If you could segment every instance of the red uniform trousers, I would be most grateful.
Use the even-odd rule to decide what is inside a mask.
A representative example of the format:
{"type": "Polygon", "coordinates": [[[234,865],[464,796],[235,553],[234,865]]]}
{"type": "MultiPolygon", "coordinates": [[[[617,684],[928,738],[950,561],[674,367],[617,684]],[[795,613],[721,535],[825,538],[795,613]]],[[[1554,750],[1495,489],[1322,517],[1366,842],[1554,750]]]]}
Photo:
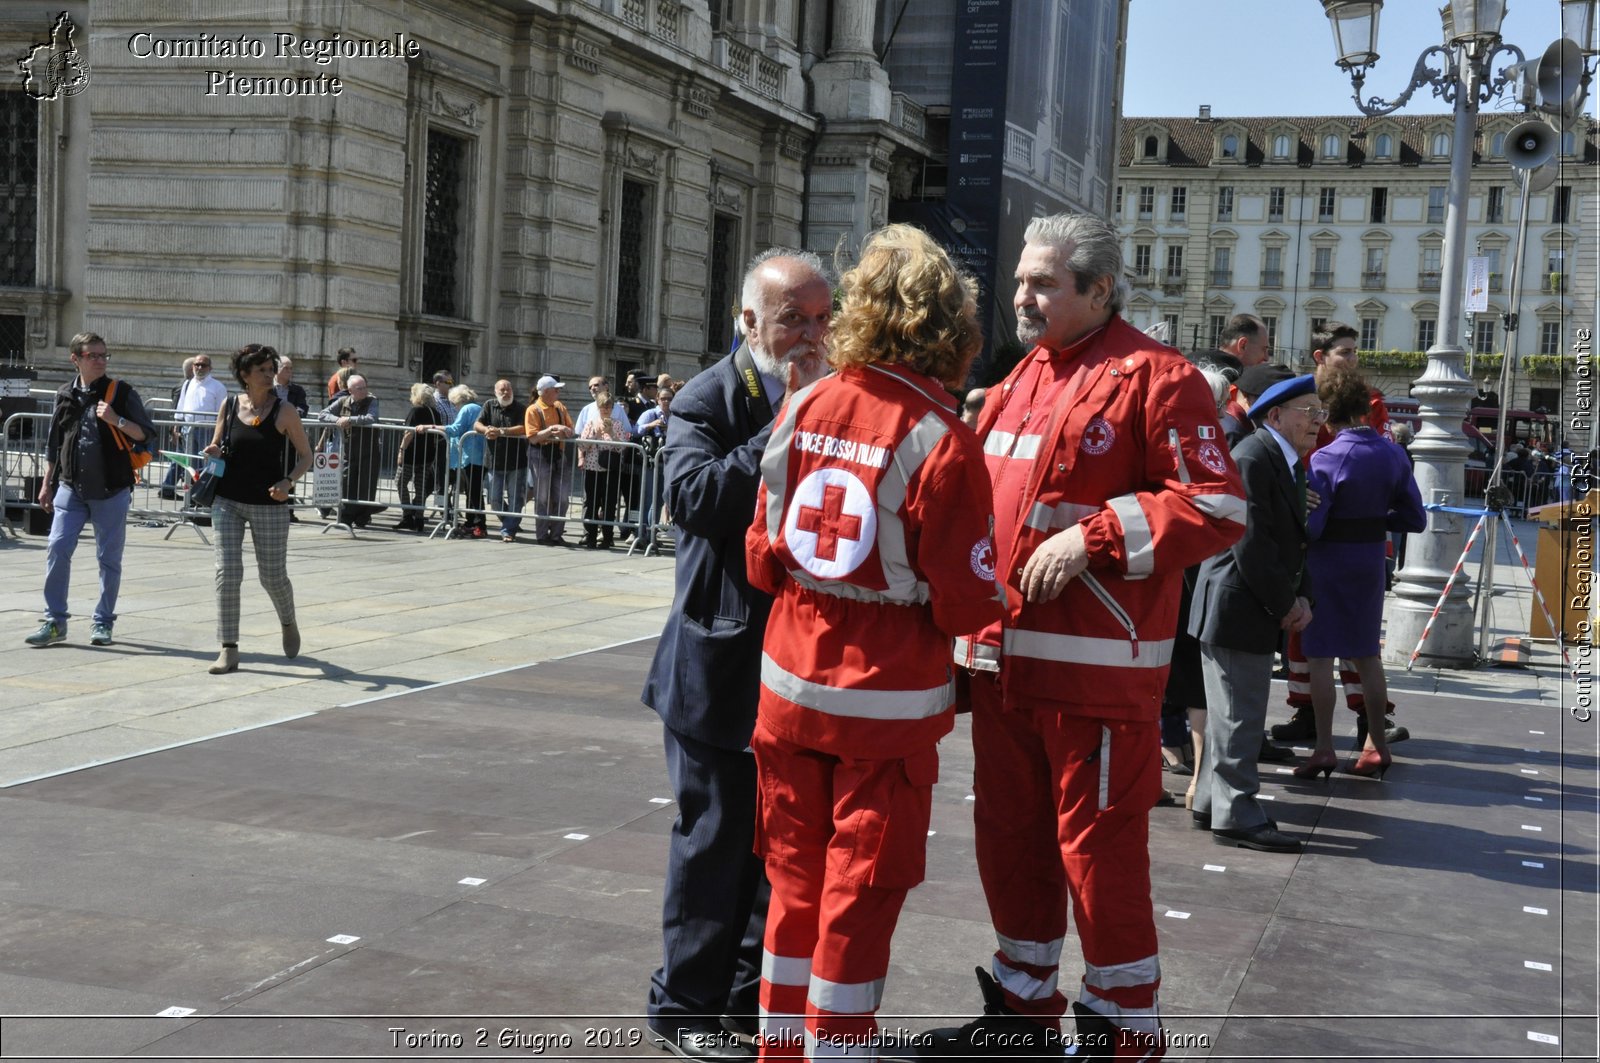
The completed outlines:
{"type": "Polygon", "coordinates": [[[751,743],[758,771],[757,853],[764,858],[771,887],[760,990],[761,1032],[758,1039],[759,1059],[842,1058],[876,1059],[876,1011],[881,1001],[893,931],[908,890],[923,880],[932,788],[939,767],[936,747],[907,759],[847,759],[801,746],[774,735],[759,719],[751,743]]]}
{"type": "Polygon", "coordinates": [[[970,681],[975,762],[975,842],[980,875],[1000,946],[991,966],[1011,1008],[1057,1028],[1067,1002],[1057,983],[1070,899],[1086,969],[1078,1000],[1127,1030],[1152,1033],[1158,1029],[1157,998],[1160,976],[1149,872],[1148,814],[1161,793],[1158,720],[1134,721],[1062,714],[1051,704],[1013,698],[1014,708],[1002,708],[998,679],[993,673],[978,673],[970,681]]]}
{"type": "MultiPolygon", "coordinates": [[[[1312,706],[1308,662],[1302,647],[1300,632],[1294,631],[1289,634],[1284,655],[1287,673],[1288,690],[1286,700],[1290,707],[1297,710],[1303,708],[1310,710],[1312,706]]],[[[1347,706],[1352,712],[1363,713],[1365,708],[1362,684],[1359,674],[1345,659],[1339,658],[1337,676],[1345,692],[1347,706]]],[[[1393,701],[1387,701],[1385,713],[1392,713],[1395,707],[1393,701]]]]}

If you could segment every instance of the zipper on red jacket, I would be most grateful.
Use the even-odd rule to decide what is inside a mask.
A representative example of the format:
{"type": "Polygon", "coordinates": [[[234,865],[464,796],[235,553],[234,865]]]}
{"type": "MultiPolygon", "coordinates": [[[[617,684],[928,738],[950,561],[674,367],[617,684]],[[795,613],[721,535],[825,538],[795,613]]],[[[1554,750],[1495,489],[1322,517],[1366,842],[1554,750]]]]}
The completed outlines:
{"type": "Polygon", "coordinates": [[[1132,656],[1135,660],[1139,657],[1140,647],[1136,628],[1130,616],[1095,577],[1085,571],[1079,577],[1126,631],[1132,645],[1132,656]]]}

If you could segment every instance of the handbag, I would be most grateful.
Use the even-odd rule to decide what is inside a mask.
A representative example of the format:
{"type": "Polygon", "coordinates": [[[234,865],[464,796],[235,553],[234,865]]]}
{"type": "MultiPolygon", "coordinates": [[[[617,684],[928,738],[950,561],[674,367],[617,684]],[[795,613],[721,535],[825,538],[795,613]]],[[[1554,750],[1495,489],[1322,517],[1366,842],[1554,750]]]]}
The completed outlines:
{"type": "Polygon", "coordinates": [[[190,508],[210,508],[213,503],[218,485],[225,472],[225,462],[228,454],[235,400],[230,396],[223,409],[223,433],[218,456],[207,461],[203,469],[190,486],[188,500],[190,508]]]}

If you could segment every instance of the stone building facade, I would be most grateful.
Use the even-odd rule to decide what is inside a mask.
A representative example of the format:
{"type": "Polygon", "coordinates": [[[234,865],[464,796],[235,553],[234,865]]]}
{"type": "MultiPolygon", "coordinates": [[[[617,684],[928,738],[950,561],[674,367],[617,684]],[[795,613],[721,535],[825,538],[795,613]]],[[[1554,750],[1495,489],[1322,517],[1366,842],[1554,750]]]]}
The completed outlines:
{"type": "MultiPolygon", "coordinates": [[[[1309,336],[1319,320],[1344,320],[1360,329],[1367,373],[1391,396],[1404,396],[1422,368],[1417,359],[1439,336],[1439,289],[1453,117],[1449,114],[1387,117],[1216,117],[1203,107],[1197,118],[1124,118],[1116,206],[1134,289],[1129,318],[1142,327],[1166,320],[1176,343],[1186,349],[1208,348],[1228,316],[1247,311],[1267,320],[1278,360],[1297,366],[1306,364],[1309,336]]],[[[1586,122],[1560,138],[1555,180],[1530,196],[1519,325],[1511,344],[1519,369],[1510,403],[1556,411],[1563,400],[1570,405],[1576,376],[1553,357],[1569,356],[1579,328],[1595,329],[1597,196],[1596,131],[1586,122]]],[[[1488,258],[1488,310],[1465,321],[1462,344],[1474,354],[1473,378],[1484,383],[1509,345],[1504,323],[1520,212],[1520,182],[1505,157],[1505,134],[1524,117],[1507,112],[1480,115],[1468,197],[1467,254],[1488,258]]]]}
{"type": "MultiPolygon", "coordinates": [[[[740,271],[751,253],[776,242],[846,253],[902,202],[938,200],[948,159],[951,59],[936,41],[907,67],[909,31],[895,50],[905,5],[887,0],[141,0],[10,0],[0,8],[0,54],[31,61],[17,80],[0,80],[0,357],[60,367],[69,337],[85,327],[108,337],[119,374],[153,385],[174,384],[182,357],[263,341],[298,359],[303,384],[329,373],[336,350],[353,346],[386,401],[441,366],[480,388],[505,375],[523,392],[544,371],[575,381],[638,367],[686,376],[729,349],[740,271]],[[921,78],[914,92],[898,91],[890,76],[896,62],[921,78]],[[64,9],[73,34],[51,33],[64,9]]],[[[1097,109],[1101,147],[1078,184],[1052,205],[1092,206],[1079,190],[1108,199],[1122,61],[1114,46],[1083,106],[1097,109]]],[[[1128,0],[1018,0],[1062,40],[1085,8],[1106,41],[1118,42],[1128,0]]]]}

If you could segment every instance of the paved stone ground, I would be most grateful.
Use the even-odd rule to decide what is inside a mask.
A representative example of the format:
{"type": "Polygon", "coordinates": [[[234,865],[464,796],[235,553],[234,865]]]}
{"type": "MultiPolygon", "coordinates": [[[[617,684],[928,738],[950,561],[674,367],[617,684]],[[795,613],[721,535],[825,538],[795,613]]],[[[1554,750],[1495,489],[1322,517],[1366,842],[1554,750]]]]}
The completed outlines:
{"type": "MultiPolygon", "coordinates": [[[[212,678],[211,552],[185,531],[166,543],[154,528],[132,532],[117,647],[88,649],[81,620],[67,646],[28,650],[19,641],[35,624],[43,555],[39,539],[0,545],[0,610],[10,642],[0,664],[0,1058],[661,1058],[644,1037],[639,1010],[659,949],[660,876],[672,814],[655,721],[636,696],[669,597],[671,561],[483,542],[430,543],[379,532],[355,541],[300,527],[290,541],[307,649],[299,662],[274,656],[275,623],[260,588],[245,584],[244,671],[212,678]]],[[[1339,777],[1312,786],[1266,769],[1263,787],[1284,827],[1311,840],[1298,858],[1218,848],[1176,808],[1152,813],[1153,898],[1162,939],[1164,1019],[1188,1043],[1169,1059],[1593,1059],[1596,1055],[1596,730],[1565,711],[1576,695],[1544,645],[1530,670],[1395,674],[1395,699],[1413,735],[1384,782],[1339,777]]],[[[925,884],[912,893],[897,931],[884,1023],[919,1030],[976,1007],[971,971],[994,948],[972,860],[969,733],[963,723],[944,745],[925,884]]],[[[1525,631],[1527,585],[1504,569],[1496,626],[1525,631]]],[[[86,613],[94,582],[86,543],[72,601],[86,613]]]]}
{"type": "Polygon", "coordinates": [[[296,661],[283,660],[276,617],[246,555],[239,672],[218,678],[205,671],[216,655],[213,551],[193,528],[130,527],[113,647],[91,648],[87,638],[98,587],[93,545],[87,534],[74,559],[68,642],[37,650],[22,645],[42,610],[43,538],[0,538],[0,786],[409,689],[553,658],[659,632],[672,596],[672,559],[540,546],[526,541],[504,545],[496,539],[436,541],[399,533],[366,530],[357,537],[304,522],[291,530],[289,560],[304,648],[296,661]]]}

